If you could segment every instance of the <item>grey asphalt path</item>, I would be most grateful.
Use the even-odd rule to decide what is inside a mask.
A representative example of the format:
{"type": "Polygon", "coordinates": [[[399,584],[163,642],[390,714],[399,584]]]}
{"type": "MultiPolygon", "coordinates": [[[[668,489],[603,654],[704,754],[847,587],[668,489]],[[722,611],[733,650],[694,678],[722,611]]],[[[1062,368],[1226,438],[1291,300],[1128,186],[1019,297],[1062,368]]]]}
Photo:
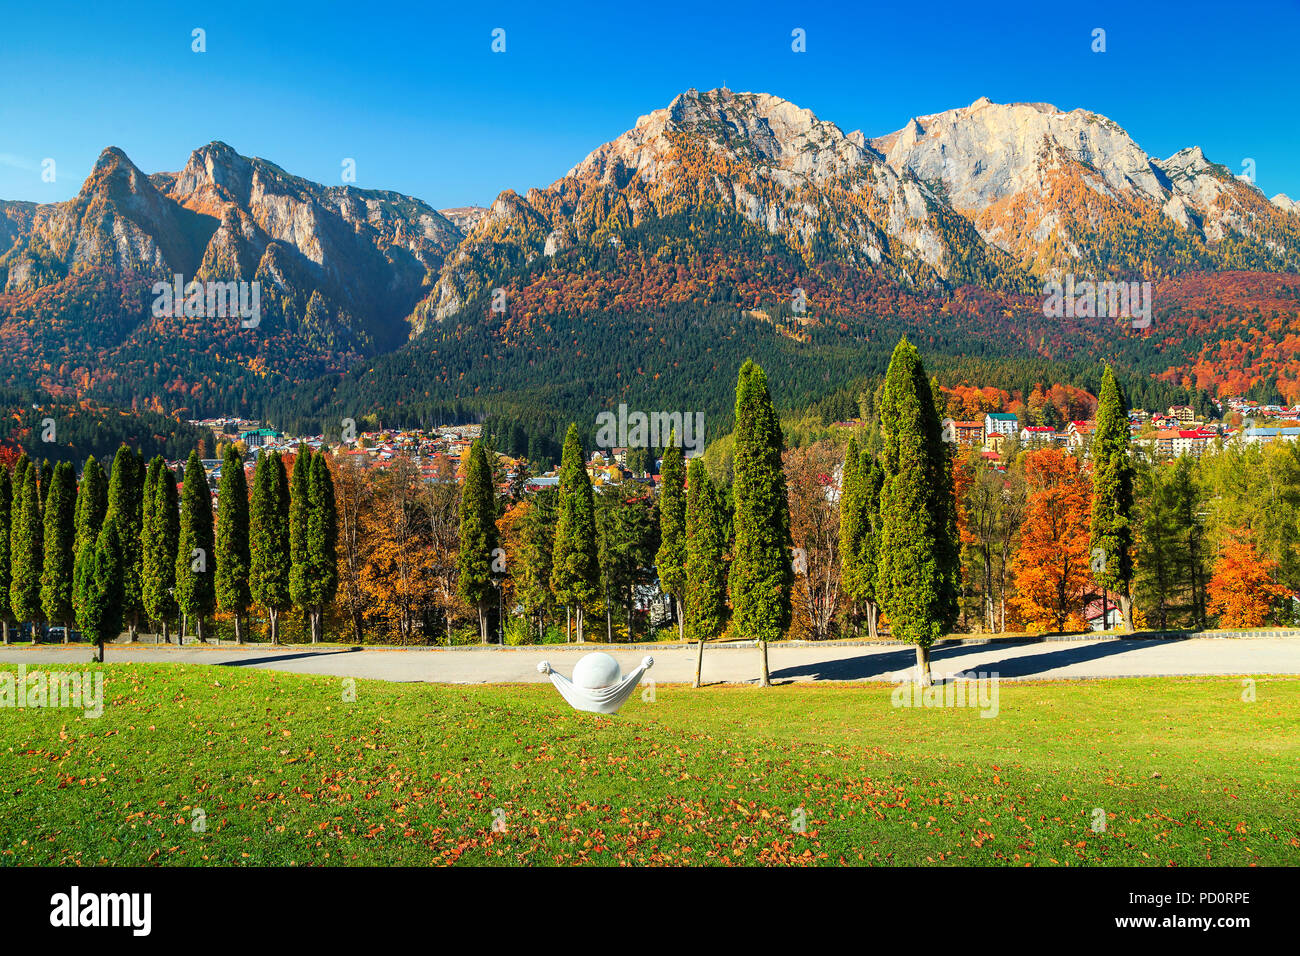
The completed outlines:
{"type": "MultiPolygon", "coordinates": [[[[661,683],[691,682],[694,674],[695,647],[611,648],[607,646],[349,650],[345,648],[156,646],[148,644],[109,644],[105,658],[110,662],[165,662],[254,667],[294,672],[401,681],[464,683],[533,683],[547,680],[536,668],[545,659],[567,676],[580,655],[597,649],[612,653],[626,673],[648,655],[656,661],[647,677],[661,683]]],[[[996,674],[1003,679],[1078,679],[1135,676],[1300,674],[1300,639],[1192,639],[1176,640],[1075,640],[1026,644],[982,643],[947,644],[933,649],[932,670],[937,677],[960,673],[996,674]]],[[[913,649],[876,645],[770,645],[769,666],[773,681],[892,681],[901,679],[915,661],[913,649]]],[[[756,680],[760,652],[750,645],[705,646],[704,682],[742,683],[756,680]]],[[[90,660],[90,646],[45,645],[34,647],[0,647],[0,665],[71,666],[90,660]]]]}

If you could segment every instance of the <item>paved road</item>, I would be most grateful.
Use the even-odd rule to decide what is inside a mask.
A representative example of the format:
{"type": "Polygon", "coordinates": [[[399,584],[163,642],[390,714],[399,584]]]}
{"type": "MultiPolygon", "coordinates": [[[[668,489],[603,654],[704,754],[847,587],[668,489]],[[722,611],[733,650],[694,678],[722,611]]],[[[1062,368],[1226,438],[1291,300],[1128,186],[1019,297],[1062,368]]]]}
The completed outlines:
{"type": "MultiPolygon", "coordinates": [[[[971,672],[996,673],[1003,679],[1080,678],[1173,675],[1300,674],[1300,639],[1205,639],[1180,640],[1098,640],[1011,644],[972,643],[944,645],[933,650],[932,669],[936,676],[971,672]]],[[[295,672],[402,681],[467,683],[536,682],[547,680],[536,669],[537,662],[548,659],[557,670],[569,675],[576,659],[594,647],[419,649],[370,649],[355,651],[341,648],[156,646],[121,644],[107,647],[108,662],[150,661],[260,667],[295,672]]],[[[915,663],[913,650],[879,645],[800,645],[770,645],[769,664],[773,681],[891,681],[915,663]]],[[[649,653],[656,660],[649,676],[661,683],[690,682],[694,673],[694,646],[612,649],[625,673],[649,653]]],[[[759,658],[753,646],[706,646],[704,658],[704,682],[746,682],[756,679],[759,658]]],[[[89,646],[0,647],[0,664],[26,663],[30,667],[80,664],[90,658],[89,646]]]]}

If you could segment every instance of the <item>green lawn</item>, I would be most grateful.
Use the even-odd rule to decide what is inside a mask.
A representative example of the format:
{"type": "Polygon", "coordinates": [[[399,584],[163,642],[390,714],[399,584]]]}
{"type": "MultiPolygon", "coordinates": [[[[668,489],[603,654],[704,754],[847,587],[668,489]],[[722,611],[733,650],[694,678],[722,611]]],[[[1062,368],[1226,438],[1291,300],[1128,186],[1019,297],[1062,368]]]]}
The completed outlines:
{"type": "Polygon", "coordinates": [[[1241,679],[1150,679],[1002,684],[997,718],[981,718],[978,710],[893,708],[885,685],[795,685],[770,688],[657,686],[653,702],[636,697],[613,719],[572,712],[549,685],[466,687],[357,681],[355,703],[343,702],[343,680],[242,668],[110,663],[106,672],[104,715],[91,720],[72,710],[0,709],[0,863],[11,864],[626,864],[1085,864],[1196,865],[1300,864],[1300,679],[1259,679],[1254,703],[1243,702],[1241,679]],[[1094,807],[1106,811],[1106,832],[1093,832],[1094,807]],[[194,832],[194,807],[206,814],[206,832],[194,832]]]}

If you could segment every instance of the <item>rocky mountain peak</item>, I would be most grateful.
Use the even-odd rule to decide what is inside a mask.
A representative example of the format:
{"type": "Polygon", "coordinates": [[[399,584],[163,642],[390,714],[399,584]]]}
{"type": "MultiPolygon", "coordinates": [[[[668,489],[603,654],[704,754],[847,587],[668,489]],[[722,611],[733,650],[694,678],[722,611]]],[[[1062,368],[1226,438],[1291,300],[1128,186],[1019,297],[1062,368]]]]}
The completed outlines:
{"type": "Polygon", "coordinates": [[[119,147],[111,146],[102,151],[82,187],[81,196],[85,197],[93,193],[99,193],[116,198],[120,198],[154,192],[154,188],[148,177],[140,171],[119,147]]]}

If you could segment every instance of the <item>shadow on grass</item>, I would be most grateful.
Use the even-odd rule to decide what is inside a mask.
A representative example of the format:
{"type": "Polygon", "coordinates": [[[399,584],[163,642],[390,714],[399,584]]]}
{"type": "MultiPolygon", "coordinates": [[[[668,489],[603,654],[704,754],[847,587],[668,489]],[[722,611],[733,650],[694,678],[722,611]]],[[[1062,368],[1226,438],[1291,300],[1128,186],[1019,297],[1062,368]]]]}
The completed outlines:
{"type": "Polygon", "coordinates": [[[273,657],[263,656],[252,657],[245,659],[219,662],[216,666],[250,666],[265,663],[280,662],[305,658],[321,658],[360,651],[356,646],[335,651],[320,651],[278,655],[273,657]]]}
{"type": "MultiPolygon", "coordinates": [[[[810,663],[772,670],[771,679],[809,679],[835,681],[874,679],[887,681],[902,676],[916,665],[915,650],[910,646],[900,650],[885,649],[860,653],[842,659],[810,663]]],[[[980,670],[990,674],[995,672],[1001,677],[1026,677],[1042,674],[1060,667],[1106,658],[1150,645],[1151,641],[1107,641],[1094,644],[1077,644],[1041,654],[1016,655],[1011,647],[1012,654],[999,660],[980,663],[980,670]]],[[[959,659],[968,654],[987,654],[999,645],[993,644],[938,646],[931,651],[931,669],[937,679],[955,670],[962,670],[959,659]]]]}

